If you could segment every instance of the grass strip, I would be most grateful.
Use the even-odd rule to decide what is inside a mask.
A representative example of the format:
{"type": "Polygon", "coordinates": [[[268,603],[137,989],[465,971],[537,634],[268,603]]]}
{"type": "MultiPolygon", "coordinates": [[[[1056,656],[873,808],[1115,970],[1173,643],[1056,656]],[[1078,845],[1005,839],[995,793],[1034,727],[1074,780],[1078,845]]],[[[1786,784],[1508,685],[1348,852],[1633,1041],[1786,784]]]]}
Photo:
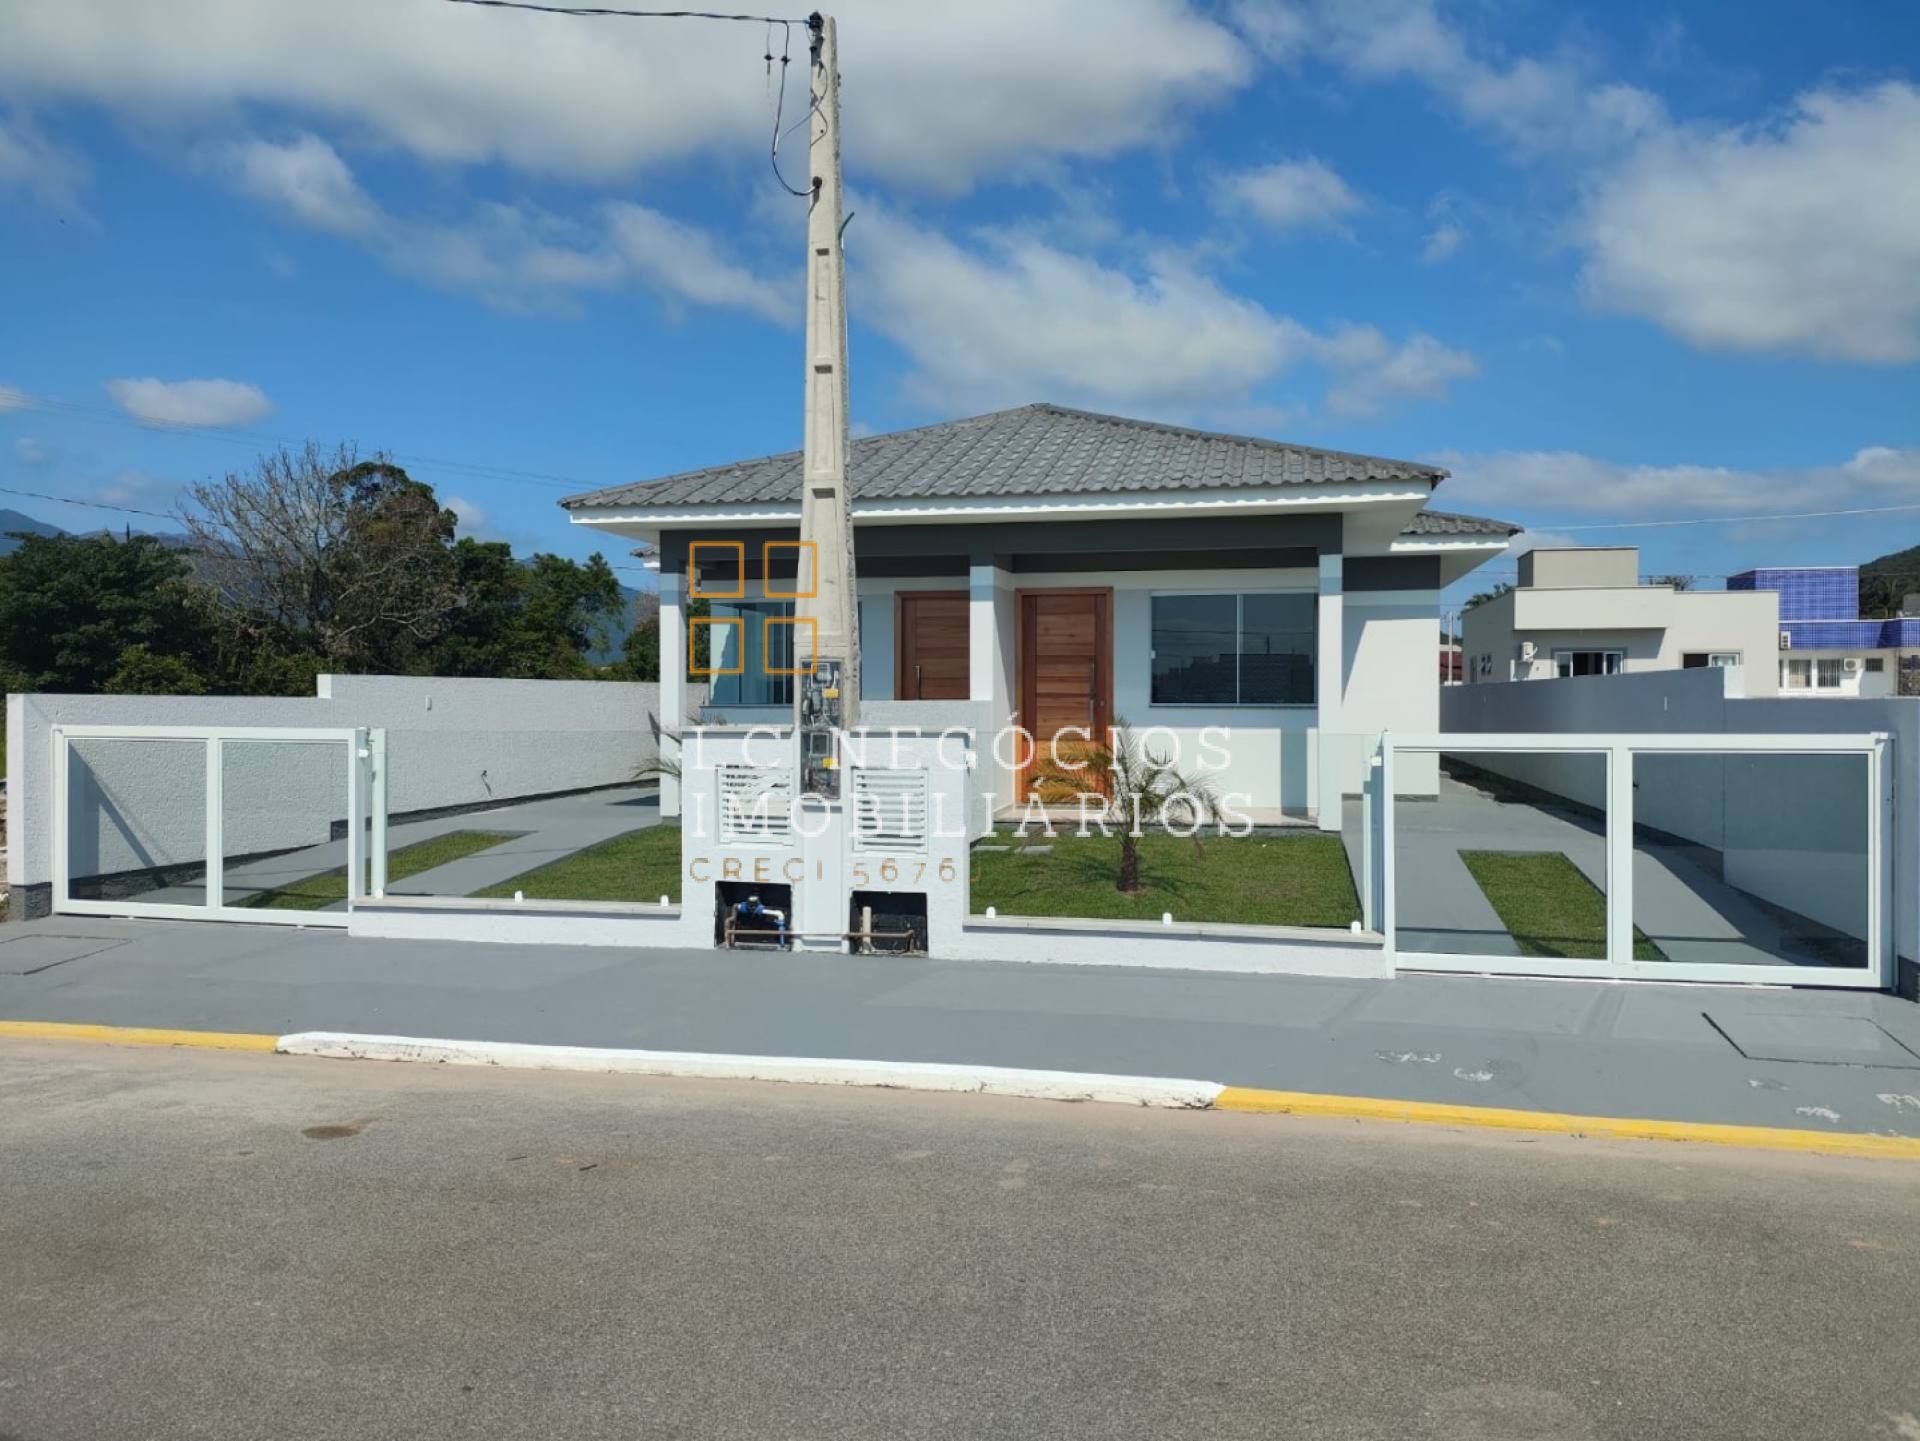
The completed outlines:
{"type": "Polygon", "coordinates": [[[1344,846],[1337,836],[1308,832],[1207,838],[1198,854],[1191,840],[1155,832],[1140,837],[1141,891],[1131,894],[1118,891],[1119,840],[1094,833],[1083,837],[1063,831],[1053,839],[1032,831],[1025,839],[1002,832],[980,842],[972,852],[970,910],[977,915],[992,905],[1001,916],[1156,920],[1169,911],[1176,921],[1348,928],[1361,914],[1344,846]],[[1019,846],[1051,845],[1048,853],[1020,853],[1019,846]],[[979,848],[1007,845],[1005,852],[979,848]]]}
{"type": "MultiPolygon", "coordinates": [[[[1562,852],[1506,852],[1481,850],[1460,852],[1462,861],[1525,956],[1579,959],[1606,959],[1607,898],[1602,891],[1562,852]]],[[[1665,954],[1636,927],[1633,950],[1635,960],[1665,961],[1665,954]]]]}
{"type": "Polygon", "coordinates": [[[681,858],[679,826],[663,824],[622,834],[473,893],[478,898],[511,898],[517,890],[530,899],[597,901],[654,902],[664,895],[674,902],[679,899],[681,858]]]}

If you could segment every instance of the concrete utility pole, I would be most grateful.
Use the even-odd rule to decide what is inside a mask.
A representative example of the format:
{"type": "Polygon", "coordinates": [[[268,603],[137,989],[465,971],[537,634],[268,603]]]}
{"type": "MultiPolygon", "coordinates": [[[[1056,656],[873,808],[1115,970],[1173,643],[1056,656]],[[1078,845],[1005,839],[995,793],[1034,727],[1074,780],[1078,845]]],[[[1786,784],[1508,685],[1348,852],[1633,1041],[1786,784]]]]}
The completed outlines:
{"type": "Polygon", "coordinates": [[[811,676],[802,673],[795,697],[795,723],[801,749],[801,793],[834,800],[841,794],[837,733],[857,726],[860,686],[851,495],[847,469],[850,438],[847,380],[848,351],[843,259],[837,43],[835,19],[816,12],[811,17],[809,170],[811,174],[807,243],[806,363],[800,569],[795,632],[795,667],[806,667],[808,646],[817,639],[817,663],[811,676]]]}

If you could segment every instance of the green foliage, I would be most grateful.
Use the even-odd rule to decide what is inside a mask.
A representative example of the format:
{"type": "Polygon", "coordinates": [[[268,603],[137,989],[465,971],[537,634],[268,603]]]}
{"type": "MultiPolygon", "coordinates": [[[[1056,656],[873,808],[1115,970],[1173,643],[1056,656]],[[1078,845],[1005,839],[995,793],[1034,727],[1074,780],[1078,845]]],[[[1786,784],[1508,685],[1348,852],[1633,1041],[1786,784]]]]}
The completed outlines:
{"type": "Polygon", "coordinates": [[[193,509],[185,518],[197,552],[197,575],[225,629],[284,653],[317,655],[328,669],[357,673],[404,672],[419,668],[419,651],[442,633],[455,603],[454,513],[440,506],[432,490],[383,458],[361,461],[349,446],[326,452],[311,443],[298,453],[283,449],[260,457],[252,471],[190,487],[193,509]]]}
{"type": "Polygon", "coordinates": [[[200,614],[191,602],[186,559],[148,536],[119,540],[106,536],[41,536],[21,534],[19,548],[0,559],[0,653],[11,690],[97,693],[121,670],[124,653],[135,647],[150,657],[198,655],[205,647],[206,635],[200,614]]]}
{"type": "MultiPolygon", "coordinates": [[[[13,691],[144,694],[238,694],[312,696],[320,672],[587,679],[602,673],[586,657],[624,619],[624,593],[601,555],[582,563],[547,553],[519,562],[508,545],[455,537],[455,518],[428,487],[381,457],[361,461],[350,448],[308,447],[262,456],[251,470],[190,488],[189,546],[175,550],[151,538],[21,534],[16,550],[0,556],[0,684],[13,691]]],[[[656,625],[650,663],[644,641],[629,637],[628,660],[611,674],[658,662],[656,625]]]]}
{"type": "Polygon", "coordinates": [[[426,652],[432,674],[532,678],[591,678],[594,672],[584,656],[597,628],[620,612],[623,601],[617,581],[603,557],[596,554],[583,564],[543,552],[524,565],[514,559],[508,544],[461,538],[453,548],[456,602],[442,635],[426,652]]]}
{"type": "Polygon", "coordinates": [[[115,670],[100,687],[104,693],[138,695],[201,695],[207,692],[208,682],[188,659],[177,655],[157,653],[143,642],[123,649],[115,670]]]}
{"type": "Polygon", "coordinates": [[[1463,611],[1470,610],[1508,594],[1516,588],[1510,582],[1500,582],[1487,591],[1478,592],[1469,598],[1463,607],[1463,611]]]}
{"type": "Polygon", "coordinates": [[[1859,569],[1859,612],[1862,617],[1884,618],[1898,614],[1905,595],[1920,593],[1920,544],[1870,560],[1859,569]]]}

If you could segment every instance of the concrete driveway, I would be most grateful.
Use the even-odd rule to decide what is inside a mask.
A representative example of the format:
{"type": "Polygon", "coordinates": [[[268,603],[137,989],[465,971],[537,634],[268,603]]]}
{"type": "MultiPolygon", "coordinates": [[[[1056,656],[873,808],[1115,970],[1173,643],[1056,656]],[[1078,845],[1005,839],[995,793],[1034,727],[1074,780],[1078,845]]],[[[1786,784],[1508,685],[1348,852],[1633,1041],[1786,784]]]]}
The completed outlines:
{"type": "MultiPolygon", "coordinates": [[[[459,831],[513,832],[513,838],[475,854],[388,885],[390,895],[462,897],[621,834],[659,823],[657,787],[647,784],[502,804],[496,807],[392,825],[388,832],[388,851],[459,831]]],[[[238,904],[248,895],[284,886],[347,865],[346,841],[342,839],[228,867],[222,880],[227,904],[238,904]]],[[[141,902],[205,905],[205,888],[197,881],[142,893],[132,898],[141,902]]],[[[344,901],[326,910],[345,910],[344,901]]]]}
{"type": "MultiPolygon", "coordinates": [[[[1608,886],[1603,825],[1572,810],[1500,800],[1445,775],[1435,800],[1403,798],[1397,802],[1396,895],[1400,947],[1404,951],[1521,959],[1521,949],[1460,856],[1469,851],[1560,853],[1603,893],[1608,886]]],[[[1811,921],[1798,922],[1721,879],[1704,848],[1666,843],[1636,836],[1633,862],[1635,923],[1671,962],[1815,967],[1822,963],[1799,938],[1805,932],[1826,930],[1811,921]]],[[[1360,874],[1358,802],[1349,803],[1344,837],[1356,877],[1360,874]]]]}

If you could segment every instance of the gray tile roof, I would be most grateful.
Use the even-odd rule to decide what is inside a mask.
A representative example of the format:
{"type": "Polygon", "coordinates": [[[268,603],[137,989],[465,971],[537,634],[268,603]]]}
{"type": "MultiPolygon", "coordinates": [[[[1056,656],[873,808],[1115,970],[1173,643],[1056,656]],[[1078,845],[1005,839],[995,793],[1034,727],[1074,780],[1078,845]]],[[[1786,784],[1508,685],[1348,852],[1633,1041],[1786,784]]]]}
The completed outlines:
{"type": "MultiPolygon", "coordinates": [[[[860,500],[1095,494],[1174,489],[1251,488],[1359,480],[1417,480],[1436,485],[1448,472],[1435,466],[1182,428],[1042,404],[854,440],[849,470],[860,500]]],[[[568,509],[590,506],[657,507],[799,501],[802,455],[792,452],[573,496],[559,502],[568,509]]]]}
{"type": "Polygon", "coordinates": [[[1504,538],[1520,532],[1525,528],[1513,523],[1484,517],[1423,509],[1400,534],[1410,537],[1465,537],[1484,536],[1504,538]]]}

